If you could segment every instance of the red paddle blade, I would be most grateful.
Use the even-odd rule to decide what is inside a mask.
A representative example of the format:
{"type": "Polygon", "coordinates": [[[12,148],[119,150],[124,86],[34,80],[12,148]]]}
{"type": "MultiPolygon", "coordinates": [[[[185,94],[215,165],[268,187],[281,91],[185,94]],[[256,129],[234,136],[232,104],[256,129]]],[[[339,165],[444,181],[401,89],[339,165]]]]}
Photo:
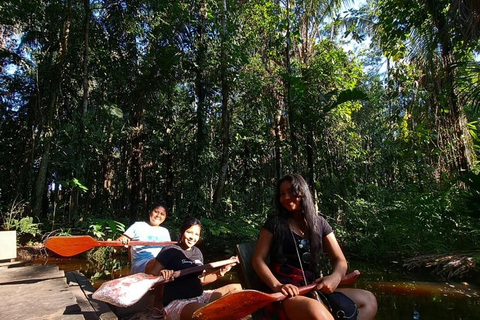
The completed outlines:
{"type": "Polygon", "coordinates": [[[47,239],[45,243],[45,247],[55,253],[62,256],[69,257],[76,255],[97,246],[97,240],[96,240],[89,236],[59,236],[57,237],[51,237],[47,239]]]}
{"type": "MultiPolygon", "coordinates": [[[[195,311],[193,315],[193,319],[204,320],[224,320],[222,319],[236,320],[240,319],[273,302],[282,300],[286,298],[286,296],[279,292],[278,293],[268,294],[254,290],[242,290],[220,298],[195,311]]],[[[360,273],[357,269],[342,278],[340,284],[344,285],[353,283],[358,278],[360,273]]],[[[303,295],[307,293],[315,287],[315,283],[310,285],[299,287],[299,293],[303,295]]]]}
{"type": "Polygon", "coordinates": [[[254,290],[241,290],[243,291],[236,292],[223,297],[210,303],[194,312],[193,319],[206,320],[225,320],[223,319],[235,320],[240,319],[269,304],[276,301],[283,300],[286,296],[282,294],[268,294],[254,290]]]}
{"type": "Polygon", "coordinates": [[[359,270],[354,270],[354,271],[348,274],[343,277],[340,283],[340,285],[349,285],[353,283],[359,278],[360,274],[359,270]]]}

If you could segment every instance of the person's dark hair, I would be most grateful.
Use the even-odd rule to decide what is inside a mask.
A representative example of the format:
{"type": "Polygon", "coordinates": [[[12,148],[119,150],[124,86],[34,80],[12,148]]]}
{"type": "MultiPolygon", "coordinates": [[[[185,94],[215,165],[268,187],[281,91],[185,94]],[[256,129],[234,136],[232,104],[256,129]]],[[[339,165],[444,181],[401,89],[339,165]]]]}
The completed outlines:
{"type": "Polygon", "coordinates": [[[168,210],[166,202],[162,200],[158,200],[160,201],[156,201],[150,208],[150,211],[149,209],[147,215],[146,213],[145,221],[148,222],[150,221],[150,214],[154,209],[158,207],[162,207],[164,208],[166,213],[168,214],[168,210]]]}
{"type": "MultiPolygon", "coordinates": [[[[288,181],[291,183],[292,193],[296,196],[301,198],[301,206],[308,228],[307,232],[310,242],[311,263],[310,264],[312,267],[318,264],[322,251],[322,240],[318,232],[317,221],[317,214],[313,200],[312,194],[308,185],[304,178],[300,175],[296,174],[287,174],[278,181],[275,192],[275,212],[278,218],[276,225],[275,236],[275,243],[280,244],[284,243],[287,236],[291,238],[288,221],[290,214],[282,205],[280,202],[280,186],[283,182],[288,181]]],[[[283,256],[282,250],[282,246],[279,245],[272,249],[276,250],[279,257],[283,256]]]]}
{"type": "Polygon", "coordinates": [[[177,237],[179,244],[181,241],[182,237],[186,230],[195,225],[199,225],[201,231],[202,227],[201,221],[195,218],[191,217],[188,217],[184,219],[179,229],[177,237]]]}

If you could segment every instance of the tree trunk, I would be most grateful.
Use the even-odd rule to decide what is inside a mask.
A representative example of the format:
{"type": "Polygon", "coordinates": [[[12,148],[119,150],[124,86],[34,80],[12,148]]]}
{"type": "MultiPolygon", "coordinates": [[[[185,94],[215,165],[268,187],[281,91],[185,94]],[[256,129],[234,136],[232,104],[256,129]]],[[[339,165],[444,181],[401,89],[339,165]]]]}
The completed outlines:
{"type": "Polygon", "coordinates": [[[442,67],[443,75],[441,78],[442,83],[435,92],[438,96],[437,103],[445,102],[448,107],[448,112],[444,114],[443,109],[436,115],[437,119],[444,119],[444,121],[437,121],[438,141],[440,148],[445,154],[444,165],[452,170],[456,171],[460,175],[471,169],[472,159],[471,145],[466,126],[466,119],[463,109],[459,104],[457,96],[455,92],[455,76],[453,67],[455,63],[448,24],[443,13],[438,11],[439,7],[436,1],[432,0],[427,0],[426,3],[428,9],[438,30],[438,38],[441,48],[442,67]]]}
{"type": "Polygon", "coordinates": [[[278,180],[282,177],[283,173],[282,172],[282,141],[284,136],[283,129],[284,118],[282,114],[282,101],[280,97],[274,91],[273,95],[277,103],[277,107],[276,111],[274,124],[275,124],[274,130],[275,136],[275,166],[276,176],[278,180]]]}
{"type": "Polygon", "coordinates": [[[132,134],[132,151],[130,168],[131,180],[130,205],[130,222],[133,223],[137,220],[138,205],[142,195],[142,163],[143,141],[143,115],[144,111],[141,106],[135,105],[134,122],[134,128],[132,134]]]}
{"type": "Polygon", "coordinates": [[[206,95],[205,84],[206,78],[205,74],[206,70],[206,55],[207,47],[205,38],[207,15],[207,5],[206,1],[201,1],[199,9],[199,20],[197,23],[197,44],[196,67],[195,89],[197,105],[197,112],[196,116],[197,124],[197,138],[192,171],[192,180],[194,188],[193,193],[192,202],[190,205],[189,214],[194,216],[198,214],[200,206],[200,202],[203,200],[202,187],[204,185],[204,181],[203,177],[205,176],[201,159],[207,145],[206,110],[206,95]]]}
{"type": "Polygon", "coordinates": [[[88,64],[89,42],[89,29],[90,7],[90,0],[84,0],[85,17],[84,24],[84,41],[83,64],[83,86],[82,109],[82,119],[86,118],[88,108],[89,88],[89,84],[88,77],[89,79],[88,64]]]}
{"type": "Polygon", "coordinates": [[[221,132],[222,140],[222,152],[220,164],[220,170],[218,174],[218,179],[213,198],[213,207],[218,208],[222,198],[223,190],[227,174],[230,142],[229,136],[230,134],[230,113],[228,105],[228,98],[230,94],[227,72],[227,56],[226,47],[227,36],[226,23],[227,11],[226,0],[222,0],[223,10],[222,18],[221,53],[221,76],[222,98],[222,128],[221,132]]]}
{"type": "Polygon", "coordinates": [[[43,125],[41,138],[43,141],[43,151],[34,189],[33,212],[36,216],[45,218],[47,213],[42,211],[42,206],[46,184],[46,180],[50,158],[51,146],[54,134],[53,127],[54,118],[56,113],[58,95],[60,91],[63,75],[64,62],[67,51],[67,46],[70,29],[71,19],[71,0],[67,0],[65,4],[65,19],[61,33],[55,66],[54,76],[50,83],[52,83],[49,102],[46,112],[46,119],[43,125]]]}
{"type": "Polygon", "coordinates": [[[287,27],[285,39],[285,44],[284,59],[286,73],[287,75],[285,80],[284,78],[284,105],[288,113],[288,122],[290,130],[290,141],[292,152],[293,165],[293,169],[296,173],[299,169],[299,160],[298,143],[296,134],[295,119],[294,112],[290,97],[291,83],[290,76],[291,78],[291,64],[290,60],[291,48],[290,44],[292,41],[290,38],[290,1],[288,0],[286,2],[286,13],[287,27]]]}

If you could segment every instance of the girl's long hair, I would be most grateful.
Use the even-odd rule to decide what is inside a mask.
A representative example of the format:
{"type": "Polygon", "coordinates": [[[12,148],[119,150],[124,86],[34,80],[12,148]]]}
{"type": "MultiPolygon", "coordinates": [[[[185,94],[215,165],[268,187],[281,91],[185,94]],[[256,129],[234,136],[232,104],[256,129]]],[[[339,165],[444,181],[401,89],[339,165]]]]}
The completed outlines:
{"type": "Polygon", "coordinates": [[[322,252],[322,239],[319,233],[317,224],[318,222],[318,216],[314,204],[312,194],[308,185],[304,178],[300,175],[296,174],[287,174],[278,181],[275,192],[275,211],[277,219],[275,226],[275,230],[274,234],[276,246],[272,249],[275,250],[278,257],[283,257],[282,246],[287,236],[291,237],[288,220],[290,216],[290,212],[285,209],[280,202],[280,186],[283,182],[288,181],[291,183],[292,193],[296,196],[301,198],[301,205],[303,214],[308,228],[307,233],[310,243],[310,253],[311,261],[310,266],[315,267],[319,262],[322,252]]]}

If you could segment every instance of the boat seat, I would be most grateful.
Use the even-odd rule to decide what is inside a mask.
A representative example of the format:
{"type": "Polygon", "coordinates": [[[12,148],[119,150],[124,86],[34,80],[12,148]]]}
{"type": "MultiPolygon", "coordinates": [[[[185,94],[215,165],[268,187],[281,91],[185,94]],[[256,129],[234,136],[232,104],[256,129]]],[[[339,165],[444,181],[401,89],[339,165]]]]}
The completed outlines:
{"type": "MultiPolygon", "coordinates": [[[[260,279],[257,275],[253,268],[252,263],[252,259],[256,244],[256,242],[249,242],[245,243],[237,244],[235,248],[236,253],[239,258],[240,262],[240,269],[239,276],[241,284],[244,289],[251,289],[266,292],[268,288],[260,279]]],[[[260,318],[261,311],[257,311],[252,314],[252,319],[255,320],[261,319],[260,318]]]]}

